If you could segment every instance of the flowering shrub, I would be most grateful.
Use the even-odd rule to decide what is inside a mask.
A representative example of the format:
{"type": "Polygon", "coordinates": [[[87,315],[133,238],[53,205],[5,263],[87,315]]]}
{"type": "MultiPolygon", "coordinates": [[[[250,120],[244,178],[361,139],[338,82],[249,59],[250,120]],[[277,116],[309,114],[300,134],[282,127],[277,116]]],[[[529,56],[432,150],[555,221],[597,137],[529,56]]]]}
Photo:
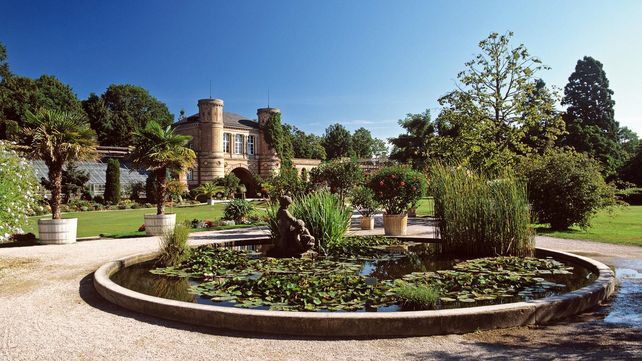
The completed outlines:
{"type": "Polygon", "coordinates": [[[406,167],[400,166],[384,167],[368,179],[368,186],[374,193],[375,200],[383,206],[387,214],[404,214],[410,206],[414,204],[425,194],[427,186],[426,177],[421,173],[406,167]]]}
{"type": "Polygon", "coordinates": [[[37,211],[38,206],[37,202],[38,198],[39,185],[32,167],[26,160],[22,158],[11,148],[9,143],[0,141],[0,242],[7,240],[13,233],[22,233],[22,228],[27,224],[27,216],[37,211]]]}

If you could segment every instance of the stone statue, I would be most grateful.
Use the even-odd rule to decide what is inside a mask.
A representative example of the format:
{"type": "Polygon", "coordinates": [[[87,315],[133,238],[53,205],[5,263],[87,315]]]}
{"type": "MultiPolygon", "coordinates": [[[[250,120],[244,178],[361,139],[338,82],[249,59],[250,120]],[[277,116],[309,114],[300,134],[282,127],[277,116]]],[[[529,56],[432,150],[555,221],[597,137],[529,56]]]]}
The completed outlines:
{"type": "Polygon", "coordinates": [[[292,199],[288,196],[283,196],[279,199],[280,207],[277,214],[278,218],[278,226],[280,237],[276,242],[274,252],[272,252],[274,256],[283,257],[299,257],[314,246],[316,239],[312,236],[302,220],[297,219],[291,215],[287,208],[292,203],[292,199]]]}

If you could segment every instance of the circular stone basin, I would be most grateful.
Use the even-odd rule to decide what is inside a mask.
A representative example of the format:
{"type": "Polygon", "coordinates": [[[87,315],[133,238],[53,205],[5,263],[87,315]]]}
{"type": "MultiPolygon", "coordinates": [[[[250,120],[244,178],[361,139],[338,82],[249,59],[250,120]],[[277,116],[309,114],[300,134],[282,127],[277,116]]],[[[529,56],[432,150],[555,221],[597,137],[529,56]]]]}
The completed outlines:
{"type": "MultiPolygon", "coordinates": [[[[388,312],[384,311],[400,311],[398,307],[388,307],[376,310],[381,312],[303,312],[237,308],[225,303],[214,303],[207,297],[200,297],[187,292],[189,284],[186,278],[171,282],[158,282],[158,276],[149,273],[150,262],[157,258],[157,253],[135,255],[105,264],[95,272],[94,283],[97,290],[104,298],[127,309],[162,318],[198,325],[239,331],[312,336],[358,336],[362,337],[413,336],[471,332],[477,330],[519,326],[550,321],[582,312],[593,307],[613,293],[615,282],[613,272],[606,266],[591,259],[553,250],[537,249],[536,256],[541,258],[550,257],[574,266],[574,280],[565,289],[574,289],[587,272],[598,276],[593,282],[585,280],[578,285],[586,286],[567,293],[526,301],[473,307],[418,311],[388,312]]],[[[262,247],[266,239],[227,242],[220,246],[242,249],[254,249],[262,247]]],[[[433,269],[449,268],[442,263],[431,261],[433,269]]],[[[365,264],[361,274],[367,275],[370,265],[365,264]]],[[[406,273],[414,271],[406,269],[406,273]]]]}

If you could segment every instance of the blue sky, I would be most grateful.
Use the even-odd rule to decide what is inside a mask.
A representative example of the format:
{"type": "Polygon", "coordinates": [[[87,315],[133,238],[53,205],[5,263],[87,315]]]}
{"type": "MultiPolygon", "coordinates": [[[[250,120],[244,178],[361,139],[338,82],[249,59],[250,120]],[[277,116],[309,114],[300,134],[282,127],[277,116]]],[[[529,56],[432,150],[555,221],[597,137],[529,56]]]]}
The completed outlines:
{"type": "Polygon", "coordinates": [[[225,99],[225,109],[255,118],[257,108],[266,106],[269,88],[272,107],[281,107],[284,121],[320,135],[328,125],[338,122],[353,130],[364,125],[380,138],[394,136],[401,132],[396,122],[407,113],[437,108],[437,98],[454,88],[456,75],[477,51],[477,43],[491,32],[514,31],[516,43],[520,42],[553,69],[539,74],[548,84],[563,87],[579,58],[587,54],[603,62],[614,93],[616,120],[642,134],[642,1],[281,1],[54,1],[4,0],[0,6],[0,41],[8,48],[10,65],[14,73],[35,77],[45,73],[54,75],[71,85],[81,99],[91,92],[102,93],[111,83],[128,83],[142,86],[168,105],[175,115],[183,107],[189,115],[197,111],[197,99],[208,97],[211,79],[213,97],[225,99]]]}

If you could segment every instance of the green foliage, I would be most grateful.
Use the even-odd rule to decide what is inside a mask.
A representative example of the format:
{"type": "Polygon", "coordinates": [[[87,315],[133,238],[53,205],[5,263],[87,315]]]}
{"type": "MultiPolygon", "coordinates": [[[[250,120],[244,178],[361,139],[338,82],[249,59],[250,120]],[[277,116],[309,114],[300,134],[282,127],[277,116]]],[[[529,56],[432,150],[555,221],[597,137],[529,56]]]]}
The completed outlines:
{"type": "Polygon", "coordinates": [[[23,136],[21,140],[26,147],[29,155],[32,159],[43,160],[48,168],[48,177],[51,187],[51,196],[50,203],[53,219],[61,219],[60,211],[63,169],[65,163],[80,160],[89,160],[96,157],[96,148],[95,133],[91,129],[84,116],[74,113],[68,113],[45,109],[40,109],[35,113],[27,111],[28,126],[23,129],[23,136]]]}
{"type": "Polygon", "coordinates": [[[179,180],[177,179],[168,179],[166,182],[166,190],[167,198],[173,202],[177,202],[181,203],[183,201],[183,197],[187,195],[188,193],[187,185],[179,180]]]}
{"type": "Polygon", "coordinates": [[[129,199],[133,201],[139,201],[141,198],[141,193],[145,191],[145,185],[141,182],[135,182],[128,185],[127,192],[129,195],[129,199]]]}
{"type": "Polygon", "coordinates": [[[541,142],[534,138],[543,135],[547,138],[541,143],[548,144],[547,139],[555,139],[564,132],[563,124],[554,110],[556,94],[547,90],[537,89],[538,82],[534,75],[540,70],[546,69],[538,58],[531,55],[523,44],[515,46],[511,44],[512,32],[505,35],[492,33],[478,44],[482,52],[465,64],[466,69],[458,74],[459,84],[455,90],[440,98],[439,102],[443,107],[437,122],[439,136],[437,145],[440,154],[446,155],[450,163],[461,162],[474,168],[498,174],[516,164],[518,156],[538,151],[532,148],[541,142]]]}
{"type": "MultiPolygon", "coordinates": [[[[88,194],[88,188],[86,184],[89,180],[89,173],[86,171],[82,171],[78,169],[74,162],[70,162],[62,172],[61,191],[64,197],[63,202],[68,202],[79,198],[84,194],[88,194]]],[[[52,191],[52,183],[48,180],[44,178],[41,178],[41,183],[45,189],[52,191]]]]}
{"type": "Polygon", "coordinates": [[[233,220],[237,223],[241,223],[245,222],[250,215],[254,212],[254,206],[248,201],[244,199],[234,199],[228,203],[225,207],[224,212],[224,218],[229,220],[233,220]]]}
{"type": "Polygon", "coordinates": [[[169,267],[176,266],[188,259],[191,253],[191,250],[188,244],[188,241],[190,226],[188,222],[186,222],[177,224],[172,232],[169,232],[161,236],[161,240],[160,255],[158,259],[158,265],[164,267],[169,267]]]}
{"type": "Polygon", "coordinates": [[[267,189],[269,194],[269,197],[274,200],[278,199],[281,195],[288,195],[295,198],[304,195],[307,191],[307,183],[305,182],[299,177],[296,169],[292,167],[286,167],[282,166],[278,175],[272,177],[266,180],[267,189]]]}
{"type": "Polygon", "coordinates": [[[27,162],[27,161],[18,155],[9,143],[0,141],[0,242],[7,240],[13,233],[22,233],[28,221],[27,216],[38,209],[39,189],[34,170],[27,162]]]}
{"type": "Polygon", "coordinates": [[[121,200],[120,177],[120,162],[116,159],[110,158],[107,163],[106,178],[105,190],[104,195],[105,202],[109,204],[118,204],[121,200]]]}
{"type": "Polygon", "coordinates": [[[434,123],[431,119],[429,109],[423,113],[415,114],[407,114],[405,119],[398,120],[399,125],[406,130],[405,134],[401,134],[397,137],[388,139],[393,146],[393,149],[390,155],[390,159],[409,164],[416,170],[426,170],[431,158],[436,158],[435,149],[437,131],[434,123]]]}
{"type": "Polygon", "coordinates": [[[360,158],[372,158],[374,151],[374,139],[373,139],[370,131],[362,127],[354,132],[352,136],[352,148],[354,152],[355,157],[360,158]]]}
{"type": "Polygon", "coordinates": [[[389,153],[386,141],[383,140],[378,138],[374,138],[372,147],[373,155],[376,158],[384,158],[388,157],[388,153],[389,153]]]}
{"type": "Polygon", "coordinates": [[[235,193],[239,190],[241,183],[240,179],[233,173],[229,173],[223,177],[217,179],[213,182],[217,185],[223,187],[225,196],[229,198],[233,197],[235,193]]]}
{"type": "Polygon", "coordinates": [[[432,308],[440,301],[440,294],[439,290],[429,286],[421,285],[412,285],[405,282],[394,289],[395,294],[400,299],[402,303],[411,307],[428,308],[432,308]]]}
{"type": "Polygon", "coordinates": [[[369,178],[367,185],[374,193],[374,197],[377,202],[383,206],[387,214],[404,214],[409,208],[417,203],[426,192],[427,186],[427,182],[426,178],[423,174],[408,167],[400,166],[393,166],[383,168],[369,178]]]}
{"type": "Polygon", "coordinates": [[[532,254],[534,247],[526,187],[524,183],[507,176],[499,179],[493,179],[471,172],[464,168],[455,168],[436,163],[431,170],[431,193],[434,197],[436,217],[440,219],[439,228],[444,253],[473,257],[503,255],[523,256],[532,254]]]}
{"type": "Polygon", "coordinates": [[[91,126],[97,133],[100,144],[114,146],[129,146],[134,142],[135,132],[144,128],[148,122],[153,121],[158,122],[162,128],[172,125],[173,117],[165,104],[149,94],[147,90],[141,87],[127,84],[112,84],[106,89],[105,93],[100,96],[93,93],[82,104],[83,108],[88,115],[91,126]]]}
{"type": "Polygon", "coordinates": [[[293,203],[289,208],[290,212],[295,218],[303,220],[307,228],[323,250],[341,244],[349,227],[350,223],[351,209],[345,205],[339,197],[331,193],[324,191],[311,193],[295,199],[293,203]]]}
{"type": "Polygon", "coordinates": [[[331,160],[337,158],[352,157],[354,153],[352,142],[352,137],[349,131],[342,125],[337,123],[329,126],[325,131],[325,134],[323,138],[323,143],[326,153],[327,159],[331,160]]]}
{"type": "Polygon", "coordinates": [[[158,123],[154,121],[149,121],[145,127],[134,132],[134,147],[130,154],[130,159],[135,166],[155,173],[156,183],[156,188],[157,214],[164,214],[164,202],[166,194],[167,182],[167,174],[173,172],[182,172],[194,164],[196,156],[193,150],[187,147],[191,137],[174,133],[170,125],[164,128],[158,123]]]}
{"type": "Polygon", "coordinates": [[[619,142],[619,125],[614,118],[614,102],[612,98],[613,92],[609,87],[609,82],[603,69],[602,63],[591,57],[586,56],[578,61],[574,71],[569,78],[569,83],[565,86],[562,104],[568,106],[564,116],[567,126],[568,134],[563,140],[562,144],[573,147],[576,151],[586,153],[591,157],[598,160],[602,164],[604,176],[611,176],[623,162],[626,156],[619,142]]]}
{"type": "Polygon", "coordinates": [[[525,162],[524,173],[528,180],[529,199],[532,206],[533,213],[540,223],[549,223],[554,230],[566,229],[575,223],[583,227],[588,226],[591,216],[595,214],[598,209],[613,203],[614,196],[612,187],[606,184],[600,172],[600,167],[598,163],[586,155],[570,151],[562,152],[549,152],[542,156],[533,158],[525,162]]]}
{"type": "Polygon", "coordinates": [[[292,125],[284,124],[283,126],[285,134],[289,136],[289,140],[292,145],[293,155],[295,158],[316,159],[324,160],[326,157],[326,153],[322,143],[322,138],[314,134],[308,134],[292,125]]]}
{"type": "Polygon", "coordinates": [[[629,160],[637,155],[640,145],[642,145],[638,136],[634,131],[625,126],[626,127],[620,127],[618,131],[618,142],[622,149],[625,154],[626,160],[629,160]]]}
{"type": "Polygon", "coordinates": [[[282,166],[290,166],[291,160],[294,154],[289,136],[281,121],[281,113],[273,113],[265,124],[263,129],[266,141],[269,146],[274,149],[281,162],[282,166]]]}
{"type": "Polygon", "coordinates": [[[634,156],[627,161],[620,171],[620,177],[624,180],[632,183],[642,188],[642,145],[638,147],[637,152],[634,156]]]}
{"type": "Polygon", "coordinates": [[[351,193],[351,200],[352,206],[356,208],[364,217],[369,217],[376,211],[378,204],[375,198],[373,190],[365,186],[361,186],[354,189],[351,193]]]}
{"type": "Polygon", "coordinates": [[[211,200],[216,197],[220,194],[228,193],[225,186],[217,184],[218,183],[213,181],[211,182],[207,182],[202,184],[195,189],[197,195],[203,195],[207,197],[207,198],[211,200]]]}
{"type": "Polygon", "coordinates": [[[355,161],[335,159],[321,164],[318,168],[318,171],[314,173],[314,178],[313,182],[318,185],[323,184],[327,185],[332,193],[335,193],[339,195],[341,199],[345,199],[345,196],[349,193],[351,189],[360,184],[363,183],[364,175],[363,171],[355,161]]]}

